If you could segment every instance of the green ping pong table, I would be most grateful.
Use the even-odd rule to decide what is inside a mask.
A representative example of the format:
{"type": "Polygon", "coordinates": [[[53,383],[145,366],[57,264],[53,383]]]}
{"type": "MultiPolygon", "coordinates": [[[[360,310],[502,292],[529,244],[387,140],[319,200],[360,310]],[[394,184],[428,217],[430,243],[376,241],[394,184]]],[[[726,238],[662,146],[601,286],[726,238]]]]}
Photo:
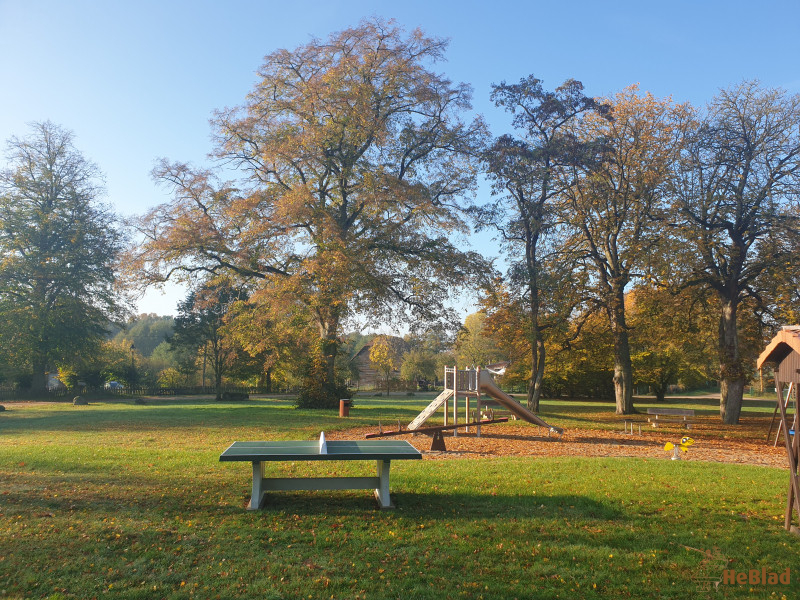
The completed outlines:
{"type": "Polygon", "coordinates": [[[323,433],[319,441],[269,441],[235,442],[220,455],[220,461],[252,461],[253,474],[251,498],[247,510],[258,510],[262,506],[266,492],[271,491],[373,489],[380,508],[392,508],[389,491],[390,460],[421,459],[421,453],[406,441],[388,440],[344,441],[325,441],[323,433]],[[264,463],[274,461],[310,461],[314,460],[377,460],[377,477],[337,477],[281,478],[264,476],[264,463]]]}

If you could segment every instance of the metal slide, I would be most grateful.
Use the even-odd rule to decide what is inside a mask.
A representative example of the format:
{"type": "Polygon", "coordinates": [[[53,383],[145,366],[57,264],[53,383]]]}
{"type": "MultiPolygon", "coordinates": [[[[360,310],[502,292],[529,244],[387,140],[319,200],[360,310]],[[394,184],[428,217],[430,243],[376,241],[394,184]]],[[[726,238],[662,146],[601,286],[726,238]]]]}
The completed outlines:
{"type": "Polygon", "coordinates": [[[510,396],[501,390],[494,382],[490,373],[486,371],[482,371],[480,384],[481,392],[488,394],[517,417],[534,424],[548,428],[548,431],[558,433],[560,437],[563,433],[563,429],[550,425],[516,401],[510,396]]]}

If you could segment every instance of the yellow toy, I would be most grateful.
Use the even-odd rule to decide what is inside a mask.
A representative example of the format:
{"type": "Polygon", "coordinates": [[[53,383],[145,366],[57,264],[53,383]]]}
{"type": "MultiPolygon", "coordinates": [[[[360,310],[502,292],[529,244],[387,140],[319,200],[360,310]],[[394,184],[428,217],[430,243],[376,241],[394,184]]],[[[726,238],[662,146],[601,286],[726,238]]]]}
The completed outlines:
{"type": "Polygon", "coordinates": [[[681,460],[680,452],[687,452],[689,447],[694,444],[694,440],[687,436],[681,439],[680,443],[676,445],[670,442],[667,442],[664,447],[664,450],[668,452],[673,450],[672,460],[681,460]]]}

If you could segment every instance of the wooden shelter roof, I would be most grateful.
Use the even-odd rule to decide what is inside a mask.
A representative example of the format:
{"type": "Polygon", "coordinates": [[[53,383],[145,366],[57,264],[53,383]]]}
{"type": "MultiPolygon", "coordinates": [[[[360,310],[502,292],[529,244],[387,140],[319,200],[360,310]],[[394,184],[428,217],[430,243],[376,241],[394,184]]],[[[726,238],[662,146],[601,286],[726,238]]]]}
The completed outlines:
{"type": "Polygon", "coordinates": [[[786,326],[774,337],[757,359],[757,368],[761,368],[766,363],[779,364],[793,351],[800,355],[800,326],[786,326]]]}

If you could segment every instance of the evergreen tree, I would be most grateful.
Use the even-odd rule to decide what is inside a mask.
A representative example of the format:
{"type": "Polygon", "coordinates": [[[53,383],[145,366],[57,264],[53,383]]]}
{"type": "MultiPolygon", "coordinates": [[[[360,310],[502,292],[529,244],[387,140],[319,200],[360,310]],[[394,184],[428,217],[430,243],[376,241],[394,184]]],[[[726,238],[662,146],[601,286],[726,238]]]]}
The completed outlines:
{"type": "Polygon", "coordinates": [[[19,371],[30,373],[32,389],[45,390],[45,372],[61,364],[75,362],[93,353],[99,345],[109,320],[118,315],[118,298],[113,289],[115,277],[113,266],[121,248],[122,240],[111,210],[98,201],[103,192],[100,171],[74,148],[72,133],[50,122],[34,124],[27,138],[12,137],[8,142],[8,164],[0,173],[0,343],[8,353],[8,360],[19,371]]]}

